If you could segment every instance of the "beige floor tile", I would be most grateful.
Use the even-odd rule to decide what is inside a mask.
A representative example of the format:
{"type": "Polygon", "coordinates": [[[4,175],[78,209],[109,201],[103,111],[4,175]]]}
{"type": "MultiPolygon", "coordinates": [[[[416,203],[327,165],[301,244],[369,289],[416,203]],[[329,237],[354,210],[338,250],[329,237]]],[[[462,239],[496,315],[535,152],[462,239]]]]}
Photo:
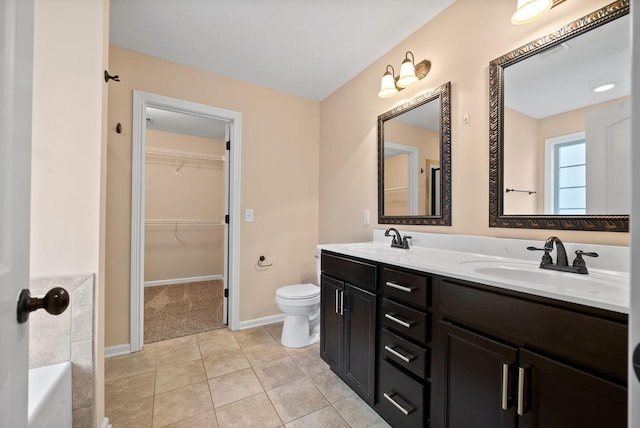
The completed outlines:
{"type": "Polygon", "coordinates": [[[214,410],[208,412],[182,420],[182,421],[167,425],[167,428],[218,428],[218,425],[216,415],[214,410]]]}
{"type": "Polygon", "coordinates": [[[327,363],[320,358],[320,354],[316,350],[312,348],[304,352],[294,353],[289,354],[299,367],[309,376],[316,374],[323,371],[328,367],[327,363]]]}
{"type": "Polygon", "coordinates": [[[348,386],[334,373],[327,367],[321,371],[314,373],[309,376],[310,380],[331,404],[355,395],[352,389],[348,386]]]}
{"type": "Polygon", "coordinates": [[[155,396],[153,415],[153,428],[166,426],[203,413],[213,410],[213,407],[207,382],[202,382],[160,394],[155,396]]]}
{"type": "MultiPolygon", "coordinates": [[[[190,361],[201,359],[201,356],[198,344],[193,336],[193,341],[177,342],[171,345],[160,346],[165,342],[158,342],[159,345],[156,354],[157,368],[166,367],[190,361]]],[[[185,338],[179,338],[177,339],[173,339],[170,341],[177,341],[185,338]]]]}
{"type": "Polygon", "coordinates": [[[164,348],[181,347],[185,346],[189,344],[197,343],[197,339],[196,335],[190,335],[188,336],[180,337],[172,339],[156,342],[159,350],[164,348]]]}
{"type": "Polygon", "coordinates": [[[309,414],[291,422],[286,424],[286,428],[349,428],[349,426],[332,406],[328,406],[324,408],[309,414]]]}
{"type": "Polygon", "coordinates": [[[235,337],[228,329],[221,329],[210,332],[204,333],[198,335],[198,341],[203,360],[207,360],[210,356],[234,351],[241,350],[240,346],[235,337]]]}
{"type": "Polygon", "coordinates": [[[252,366],[262,365],[288,356],[282,347],[274,342],[265,343],[243,348],[245,356],[248,359],[252,366]]]}
{"type": "Polygon", "coordinates": [[[303,353],[308,352],[312,352],[312,351],[318,354],[319,356],[320,350],[319,343],[314,343],[316,344],[309,345],[305,347],[297,348],[293,348],[283,347],[284,350],[290,355],[303,353]]]}
{"type": "Polygon", "coordinates": [[[287,357],[272,361],[263,365],[255,366],[254,370],[261,383],[265,390],[271,389],[305,377],[305,375],[288,355],[287,357]]]}
{"type": "Polygon", "coordinates": [[[153,345],[145,345],[141,351],[121,356],[109,358],[105,365],[105,381],[109,381],[131,376],[156,370],[156,350],[157,346],[153,345]]]}
{"type": "Polygon", "coordinates": [[[333,406],[348,424],[353,428],[389,428],[390,426],[376,413],[361,399],[355,395],[333,404],[333,406]]]}
{"type": "Polygon", "coordinates": [[[240,345],[243,349],[249,347],[265,343],[276,343],[272,336],[268,333],[266,329],[262,327],[250,328],[252,329],[241,330],[233,332],[234,335],[240,345]]]}
{"type": "Polygon", "coordinates": [[[274,428],[282,426],[282,422],[279,417],[266,394],[262,393],[241,400],[216,409],[219,426],[221,428],[245,428],[249,427],[274,428]]]}
{"type": "Polygon", "coordinates": [[[107,382],[105,382],[105,412],[110,413],[119,408],[127,406],[129,402],[148,397],[154,396],[155,372],[148,372],[141,374],[127,377],[107,382]]]}
{"type": "Polygon", "coordinates": [[[202,360],[195,360],[168,367],[158,368],[156,374],[156,395],[162,393],[185,386],[205,381],[207,380],[202,360]]]}
{"type": "Polygon", "coordinates": [[[264,390],[253,370],[249,368],[209,380],[209,385],[214,405],[217,408],[265,391],[264,390]]]}
{"type": "Polygon", "coordinates": [[[207,378],[210,379],[251,367],[249,362],[241,350],[220,354],[210,355],[207,360],[204,361],[204,365],[207,378]]]}
{"type": "Polygon", "coordinates": [[[280,343],[282,334],[283,324],[282,322],[279,323],[271,324],[264,327],[276,342],[280,343]]]}
{"type": "Polygon", "coordinates": [[[266,391],[269,397],[283,422],[287,423],[327,406],[329,403],[312,383],[306,377],[288,384],[266,391]]]}
{"type": "Polygon", "coordinates": [[[105,413],[105,416],[109,418],[109,421],[113,428],[130,428],[134,427],[139,428],[152,428],[152,420],[154,400],[154,397],[149,397],[138,400],[135,400],[128,403],[128,406],[118,409],[115,412],[105,413]]]}

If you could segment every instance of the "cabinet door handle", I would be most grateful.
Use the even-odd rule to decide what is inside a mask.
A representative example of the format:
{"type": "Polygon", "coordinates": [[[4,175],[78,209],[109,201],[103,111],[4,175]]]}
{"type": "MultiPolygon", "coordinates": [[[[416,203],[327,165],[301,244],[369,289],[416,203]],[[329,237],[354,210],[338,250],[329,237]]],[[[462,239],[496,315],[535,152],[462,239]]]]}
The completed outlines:
{"type": "Polygon", "coordinates": [[[385,313],[384,317],[404,327],[409,328],[411,327],[411,324],[395,317],[394,314],[386,313],[385,313]]]}
{"type": "Polygon", "coordinates": [[[416,288],[414,287],[409,287],[403,286],[394,282],[392,282],[388,281],[387,283],[386,281],[386,286],[399,290],[409,293],[410,293],[416,288]]]}
{"type": "Polygon", "coordinates": [[[386,392],[384,392],[383,395],[387,400],[405,415],[405,416],[410,414],[414,409],[410,409],[408,410],[403,407],[403,406],[393,399],[393,396],[398,395],[394,393],[389,394],[386,392]]]}
{"type": "Polygon", "coordinates": [[[339,307],[339,296],[340,290],[336,289],[335,292],[335,313],[337,314],[340,312],[339,307]]]}
{"type": "Polygon", "coordinates": [[[412,355],[406,356],[399,352],[394,349],[394,347],[391,347],[387,345],[385,345],[384,349],[388,352],[400,359],[408,363],[415,359],[416,357],[412,355]]]}
{"type": "Polygon", "coordinates": [[[525,378],[527,370],[527,367],[519,366],[518,371],[518,391],[517,414],[523,416],[526,411],[525,404],[525,378]]]}
{"type": "Polygon", "coordinates": [[[344,315],[344,296],[345,292],[343,291],[341,291],[340,294],[340,314],[341,316],[344,315]]]}
{"type": "Polygon", "coordinates": [[[509,406],[509,399],[508,395],[509,389],[509,375],[510,363],[503,363],[503,368],[502,391],[502,409],[507,410],[509,406]]]}

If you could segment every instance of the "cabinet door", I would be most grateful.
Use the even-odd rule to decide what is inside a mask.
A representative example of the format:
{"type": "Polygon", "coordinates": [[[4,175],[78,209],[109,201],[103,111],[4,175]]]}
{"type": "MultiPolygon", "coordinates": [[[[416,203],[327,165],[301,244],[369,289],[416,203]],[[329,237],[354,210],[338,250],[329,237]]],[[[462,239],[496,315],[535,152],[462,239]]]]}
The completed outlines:
{"type": "Polygon", "coordinates": [[[375,358],[375,326],[376,298],[374,294],[346,284],[345,289],[345,320],[346,324],[345,335],[345,373],[347,383],[366,401],[373,405],[374,392],[375,358]]]}
{"type": "Polygon", "coordinates": [[[520,350],[520,363],[524,377],[524,383],[522,388],[524,392],[523,415],[520,419],[520,427],[564,428],[569,427],[592,428],[622,428],[627,426],[627,393],[626,388],[529,351],[520,350]]]}
{"type": "Polygon", "coordinates": [[[515,401],[517,362],[517,349],[444,322],[439,322],[445,333],[445,360],[446,364],[445,375],[445,426],[459,428],[471,427],[476,428],[508,428],[517,426],[515,407],[515,401]]]}
{"type": "Polygon", "coordinates": [[[339,373],[343,371],[344,335],[344,317],[341,309],[344,287],[343,283],[326,276],[322,274],[321,281],[321,312],[320,321],[321,325],[320,332],[320,348],[321,358],[328,363],[333,370],[339,373]]]}

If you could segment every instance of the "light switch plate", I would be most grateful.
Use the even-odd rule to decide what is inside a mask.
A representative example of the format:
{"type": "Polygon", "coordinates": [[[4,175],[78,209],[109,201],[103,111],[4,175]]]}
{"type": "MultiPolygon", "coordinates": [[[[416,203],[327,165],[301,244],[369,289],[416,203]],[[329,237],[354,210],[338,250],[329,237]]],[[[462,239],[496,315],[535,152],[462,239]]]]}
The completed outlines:
{"type": "Polygon", "coordinates": [[[252,209],[245,209],[245,222],[249,223],[254,221],[254,210],[252,209]]]}
{"type": "Polygon", "coordinates": [[[366,209],[363,212],[363,224],[367,225],[370,224],[370,210],[366,209]]]}

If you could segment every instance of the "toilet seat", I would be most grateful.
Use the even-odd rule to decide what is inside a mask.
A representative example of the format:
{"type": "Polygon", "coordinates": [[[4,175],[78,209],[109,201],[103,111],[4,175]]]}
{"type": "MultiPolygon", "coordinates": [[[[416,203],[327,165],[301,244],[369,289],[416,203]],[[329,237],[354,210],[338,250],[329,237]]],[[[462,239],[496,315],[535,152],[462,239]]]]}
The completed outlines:
{"type": "Polygon", "coordinates": [[[298,284],[281,287],[276,290],[276,296],[283,299],[292,300],[300,300],[313,298],[319,296],[320,292],[320,288],[316,285],[309,283],[304,284],[298,284]]]}

